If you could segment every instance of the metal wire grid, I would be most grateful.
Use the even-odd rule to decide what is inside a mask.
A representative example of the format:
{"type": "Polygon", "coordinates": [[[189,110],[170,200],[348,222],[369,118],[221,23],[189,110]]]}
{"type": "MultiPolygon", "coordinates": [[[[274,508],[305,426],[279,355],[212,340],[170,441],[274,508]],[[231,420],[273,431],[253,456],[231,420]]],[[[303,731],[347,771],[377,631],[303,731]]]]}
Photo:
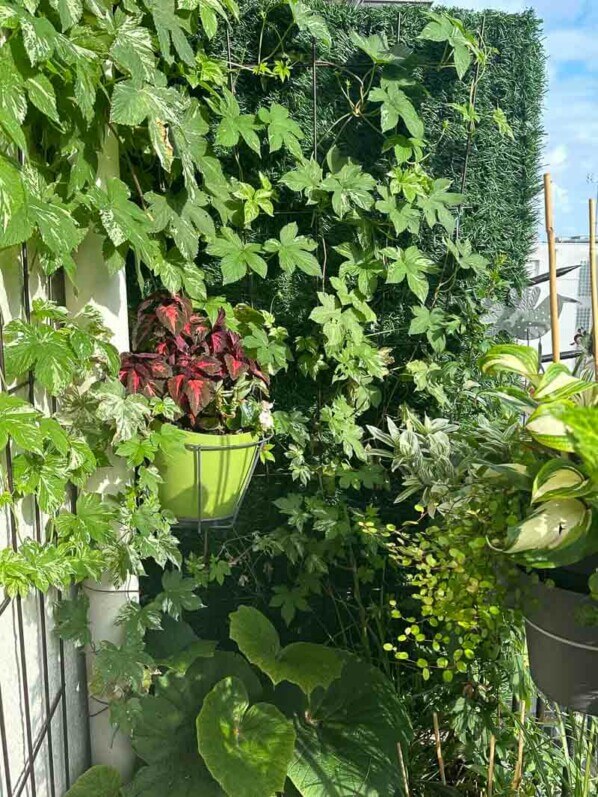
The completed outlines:
{"type": "MultiPolygon", "coordinates": [[[[9,723],[11,718],[5,715],[6,684],[0,683],[0,743],[2,758],[3,778],[0,778],[0,792],[7,797],[19,797],[24,794],[33,797],[57,797],[58,784],[63,784],[68,789],[71,784],[71,769],[69,739],[69,715],[67,699],[66,655],[63,640],[58,641],[58,688],[52,691],[50,675],[46,597],[40,591],[34,599],[37,603],[38,637],[41,644],[41,663],[42,685],[41,695],[33,689],[29,679],[23,599],[19,596],[12,600],[6,597],[0,605],[0,619],[13,605],[15,611],[18,654],[18,703],[22,710],[22,717],[12,717],[13,721],[24,721],[25,761],[20,771],[15,773],[11,766],[9,742],[11,738],[9,723]],[[61,716],[62,776],[59,780],[56,769],[57,741],[53,723],[56,716],[61,716]],[[45,753],[48,793],[40,793],[36,772],[42,749],[45,753]],[[41,700],[41,726],[34,729],[32,700],[41,700]]],[[[31,284],[27,246],[23,245],[20,250],[22,286],[21,309],[27,322],[31,319],[31,284]]],[[[26,380],[15,385],[6,392],[13,394],[26,389],[29,402],[35,404],[35,381],[31,372],[26,380]]],[[[6,486],[11,493],[14,487],[13,453],[9,439],[5,452],[6,486]]],[[[43,542],[43,524],[39,503],[33,498],[33,535],[36,541],[43,542]]],[[[17,550],[19,543],[18,526],[14,512],[8,511],[10,544],[17,550]]],[[[4,373],[5,361],[3,339],[4,320],[0,310],[0,372],[4,373]]],[[[49,279],[45,291],[52,299],[54,284],[49,279]]],[[[52,399],[51,410],[55,410],[55,403],[52,399]]],[[[86,740],[87,752],[90,743],[86,740]]]]}

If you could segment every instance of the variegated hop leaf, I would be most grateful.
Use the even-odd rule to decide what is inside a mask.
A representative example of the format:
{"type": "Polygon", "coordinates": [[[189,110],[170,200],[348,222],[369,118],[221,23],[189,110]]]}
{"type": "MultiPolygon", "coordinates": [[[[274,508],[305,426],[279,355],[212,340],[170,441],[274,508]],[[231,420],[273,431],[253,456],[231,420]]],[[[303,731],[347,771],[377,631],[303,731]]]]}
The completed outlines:
{"type": "Polygon", "coordinates": [[[540,364],[537,351],[531,347],[515,344],[501,344],[491,348],[482,359],[481,366],[483,372],[492,375],[502,373],[515,373],[525,377],[535,384],[539,381],[538,373],[540,364]]]}
{"type": "Polygon", "coordinates": [[[534,392],[534,399],[541,403],[565,400],[595,387],[594,383],[585,381],[572,376],[567,366],[561,363],[551,363],[542,376],[536,390],[534,392]]]}
{"type": "Polygon", "coordinates": [[[543,503],[540,508],[516,526],[511,528],[508,535],[509,545],[505,552],[509,554],[525,554],[530,562],[529,553],[543,560],[549,556],[551,551],[560,551],[573,545],[586,535],[591,528],[592,512],[582,501],[575,499],[556,499],[543,503]]]}
{"type": "Polygon", "coordinates": [[[590,482],[586,475],[571,463],[563,459],[555,459],[548,462],[541,468],[534,481],[532,491],[532,503],[544,502],[561,498],[575,498],[580,497],[588,493],[590,482]]]}

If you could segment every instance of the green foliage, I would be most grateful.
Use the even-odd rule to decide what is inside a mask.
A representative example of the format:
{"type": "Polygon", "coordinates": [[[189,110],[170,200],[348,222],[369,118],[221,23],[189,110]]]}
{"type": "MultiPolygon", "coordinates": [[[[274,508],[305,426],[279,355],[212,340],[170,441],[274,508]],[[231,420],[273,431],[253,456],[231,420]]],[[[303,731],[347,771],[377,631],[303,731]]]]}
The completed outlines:
{"type": "MultiPolygon", "coordinates": [[[[290,685],[282,674],[275,681],[281,685],[274,691],[264,689],[255,671],[241,655],[224,651],[201,652],[183,674],[171,669],[154,679],[152,692],[128,699],[113,714],[131,734],[133,747],[145,763],[125,791],[126,795],[190,794],[196,788],[206,794],[257,797],[276,792],[312,796],[326,794],[331,778],[341,794],[349,796],[358,787],[371,796],[383,795],[389,786],[402,794],[402,781],[396,766],[397,742],[407,751],[410,735],[409,721],[393,686],[378,670],[352,657],[315,644],[296,643],[290,680],[295,681],[295,671],[313,673],[307,680],[308,694],[290,685]],[[327,685],[313,690],[315,666],[321,657],[321,674],[315,680],[327,685]],[[339,663],[334,672],[324,672],[328,653],[339,663]]],[[[276,657],[284,659],[285,650],[276,649],[277,635],[264,616],[246,606],[233,615],[231,633],[247,648],[256,665],[270,676],[276,657]],[[253,635],[256,628],[270,651],[265,655],[253,635]]],[[[175,633],[188,637],[184,627],[175,633]]]]}
{"type": "Polygon", "coordinates": [[[80,776],[70,789],[66,792],[65,797],[120,797],[122,781],[120,774],[114,769],[108,766],[102,765],[97,765],[92,767],[80,776]]]}

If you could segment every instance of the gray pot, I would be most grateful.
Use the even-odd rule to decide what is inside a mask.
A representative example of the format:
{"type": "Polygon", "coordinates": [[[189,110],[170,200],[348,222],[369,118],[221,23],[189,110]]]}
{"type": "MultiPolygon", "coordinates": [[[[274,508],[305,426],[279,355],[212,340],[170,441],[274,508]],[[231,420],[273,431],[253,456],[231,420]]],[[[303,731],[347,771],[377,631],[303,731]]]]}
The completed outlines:
{"type": "Polygon", "coordinates": [[[587,576],[596,570],[596,556],[572,568],[563,568],[546,574],[558,585],[550,588],[543,583],[530,585],[526,600],[526,631],[531,673],[536,684],[545,695],[559,704],[582,713],[598,716],[598,626],[582,626],[577,621],[580,609],[593,599],[580,590],[587,589],[587,576]]]}

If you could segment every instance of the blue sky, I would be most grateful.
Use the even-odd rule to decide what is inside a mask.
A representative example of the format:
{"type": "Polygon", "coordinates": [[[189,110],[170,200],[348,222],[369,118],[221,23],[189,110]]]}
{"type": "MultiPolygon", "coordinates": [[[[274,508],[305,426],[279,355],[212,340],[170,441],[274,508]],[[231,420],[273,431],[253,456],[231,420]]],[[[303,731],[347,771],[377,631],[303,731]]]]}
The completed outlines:
{"type": "Polygon", "coordinates": [[[532,7],[544,22],[548,63],[549,90],[546,100],[544,125],[547,135],[543,169],[551,171],[555,185],[555,226],[557,235],[588,234],[588,198],[596,193],[596,185],[588,184],[588,175],[598,182],[598,0],[456,0],[455,5],[478,10],[490,8],[516,12],[532,7]]]}

